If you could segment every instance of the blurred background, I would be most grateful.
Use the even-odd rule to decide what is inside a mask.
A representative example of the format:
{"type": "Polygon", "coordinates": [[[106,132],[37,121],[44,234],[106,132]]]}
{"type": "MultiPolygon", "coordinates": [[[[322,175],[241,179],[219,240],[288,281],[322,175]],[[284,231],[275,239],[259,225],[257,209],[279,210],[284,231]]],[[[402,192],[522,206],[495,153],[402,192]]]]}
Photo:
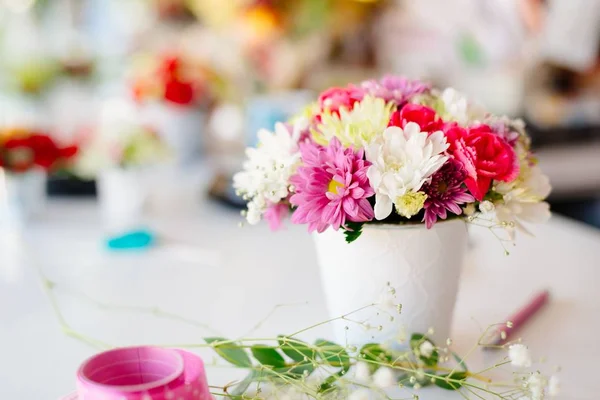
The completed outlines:
{"type": "Polygon", "coordinates": [[[239,208],[229,184],[231,173],[241,166],[244,146],[254,144],[256,131],[296,114],[324,88],[387,74],[399,74],[462,90],[493,113],[522,118],[527,123],[539,158],[554,187],[550,201],[554,210],[600,228],[600,0],[76,0],[0,0],[0,166],[4,166],[4,198],[19,191],[18,201],[35,196],[101,197],[102,208],[116,226],[126,224],[140,204],[151,198],[156,208],[173,208],[173,201],[194,203],[196,196],[207,196],[239,208]],[[15,183],[41,166],[45,171],[43,178],[15,183]],[[42,194],[32,181],[45,184],[42,194]],[[142,173],[151,170],[152,182],[142,173]],[[138,194],[145,183],[145,196],[138,194]]]}

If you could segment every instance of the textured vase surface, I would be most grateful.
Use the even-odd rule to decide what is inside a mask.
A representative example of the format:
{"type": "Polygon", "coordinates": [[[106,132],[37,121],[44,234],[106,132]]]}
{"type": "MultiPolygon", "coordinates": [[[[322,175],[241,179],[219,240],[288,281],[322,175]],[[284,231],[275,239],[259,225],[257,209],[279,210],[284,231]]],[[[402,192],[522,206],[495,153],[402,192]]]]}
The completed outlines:
{"type": "Polygon", "coordinates": [[[466,249],[467,231],[465,223],[461,220],[438,222],[432,229],[426,229],[425,224],[405,225],[365,225],[361,236],[351,244],[346,243],[342,232],[330,230],[314,236],[323,287],[330,315],[333,319],[372,304],[377,304],[333,322],[336,339],[341,343],[359,345],[372,342],[396,344],[413,333],[426,333],[432,327],[435,332],[429,336],[441,345],[449,336],[463,258],[466,249]]]}

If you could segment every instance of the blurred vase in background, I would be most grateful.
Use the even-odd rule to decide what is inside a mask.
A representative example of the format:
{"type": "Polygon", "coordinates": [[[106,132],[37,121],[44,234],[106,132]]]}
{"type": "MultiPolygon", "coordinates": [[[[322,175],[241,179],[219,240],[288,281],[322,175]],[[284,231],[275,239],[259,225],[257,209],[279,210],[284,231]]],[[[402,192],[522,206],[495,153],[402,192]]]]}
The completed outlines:
{"type": "Polygon", "coordinates": [[[6,224],[15,227],[20,227],[27,223],[30,219],[41,215],[44,209],[46,200],[46,171],[41,168],[34,168],[27,171],[18,173],[0,169],[0,225],[6,224]]]}
{"type": "Polygon", "coordinates": [[[144,206],[147,199],[147,192],[145,187],[144,172],[144,168],[110,168],[100,172],[97,179],[98,194],[101,213],[105,227],[110,236],[117,236],[122,235],[145,228],[144,227],[144,206]]]}

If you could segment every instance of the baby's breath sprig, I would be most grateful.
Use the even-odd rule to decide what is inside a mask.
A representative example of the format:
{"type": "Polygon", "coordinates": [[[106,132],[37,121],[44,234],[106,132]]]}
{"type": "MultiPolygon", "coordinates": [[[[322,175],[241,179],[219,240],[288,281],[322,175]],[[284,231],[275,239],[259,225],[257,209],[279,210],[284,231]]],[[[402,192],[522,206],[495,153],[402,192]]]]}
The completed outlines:
{"type": "MultiPolygon", "coordinates": [[[[356,311],[325,321],[314,324],[291,334],[274,337],[228,339],[219,335],[205,337],[203,343],[177,344],[162,346],[193,349],[210,348],[231,367],[247,370],[246,378],[220,386],[211,386],[212,394],[217,398],[242,400],[247,399],[343,399],[354,400],[377,399],[398,400],[419,399],[419,389],[428,386],[460,393],[464,399],[541,400],[547,395],[555,395],[560,385],[557,376],[545,377],[532,364],[529,349],[518,340],[497,347],[508,352],[505,358],[477,371],[467,368],[467,358],[478,348],[490,346],[486,342],[490,331],[497,328],[497,324],[491,326],[482,333],[473,347],[462,356],[451,350],[452,340],[448,338],[442,348],[429,339],[434,330],[423,333],[413,333],[408,341],[398,347],[376,343],[368,343],[359,347],[349,344],[341,345],[326,339],[318,339],[309,343],[297,337],[321,326],[339,320],[352,321],[352,314],[372,307],[374,313],[378,312],[377,304],[370,304],[356,311]],[[492,379],[490,372],[505,369],[511,364],[511,379],[504,381],[492,379]]],[[[103,309],[149,314],[155,317],[182,322],[206,330],[215,331],[201,323],[155,308],[118,306],[99,301],[79,292],[69,291],[70,295],[103,309]]],[[[68,324],[61,311],[55,295],[58,285],[39,271],[45,291],[63,331],[67,335],[97,348],[108,349],[110,345],[75,330],[68,324]]],[[[214,368],[224,365],[218,364],[208,366],[214,368]]]]}

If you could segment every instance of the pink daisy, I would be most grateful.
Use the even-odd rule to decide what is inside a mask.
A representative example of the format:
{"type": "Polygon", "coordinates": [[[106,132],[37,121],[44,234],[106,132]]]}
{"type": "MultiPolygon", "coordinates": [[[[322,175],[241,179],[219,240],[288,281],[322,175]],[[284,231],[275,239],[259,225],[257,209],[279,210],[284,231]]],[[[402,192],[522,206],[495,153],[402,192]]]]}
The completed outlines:
{"type": "Polygon", "coordinates": [[[356,152],[351,148],[344,149],[337,138],[333,138],[326,148],[311,142],[300,143],[300,148],[303,165],[291,179],[291,183],[295,186],[295,193],[290,199],[290,203],[297,207],[294,211],[291,219],[293,223],[308,224],[309,232],[316,231],[321,233],[331,225],[335,231],[346,225],[346,221],[359,222],[371,221],[374,217],[374,211],[367,198],[373,196],[374,192],[369,183],[366,173],[371,163],[363,159],[364,153],[362,149],[356,152]]]}
{"type": "Polygon", "coordinates": [[[434,225],[438,218],[443,219],[447,219],[447,210],[459,216],[463,211],[459,205],[475,200],[467,191],[467,189],[463,184],[467,177],[467,173],[460,161],[450,158],[432,177],[430,182],[423,185],[422,191],[428,195],[424,205],[425,213],[423,221],[425,221],[428,229],[434,225]]]}

